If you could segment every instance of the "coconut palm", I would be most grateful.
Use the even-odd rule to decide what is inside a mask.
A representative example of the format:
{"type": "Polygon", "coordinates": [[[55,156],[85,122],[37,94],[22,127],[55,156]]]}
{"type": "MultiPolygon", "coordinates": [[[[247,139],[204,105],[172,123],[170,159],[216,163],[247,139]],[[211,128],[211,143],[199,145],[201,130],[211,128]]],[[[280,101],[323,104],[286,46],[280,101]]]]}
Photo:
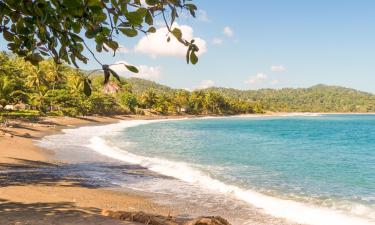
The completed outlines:
{"type": "Polygon", "coordinates": [[[0,104],[4,107],[12,100],[12,96],[14,91],[15,83],[13,79],[12,81],[9,77],[5,76],[1,76],[0,79],[0,104]]]}
{"type": "Polygon", "coordinates": [[[40,65],[40,70],[44,71],[45,73],[45,79],[50,85],[52,90],[54,90],[56,86],[57,85],[65,82],[67,78],[66,77],[69,72],[69,70],[73,70],[64,65],[58,64],[56,64],[53,60],[49,59],[51,60],[43,61],[40,65]]]}
{"type": "Polygon", "coordinates": [[[189,109],[191,113],[198,114],[202,113],[203,107],[204,109],[205,101],[205,93],[201,90],[197,90],[199,91],[193,91],[191,95],[190,94],[189,105],[189,109]]]}
{"type": "Polygon", "coordinates": [[[147,109],[151,109],[156,103],[158,98],[156,93],[153,89],[149,89],[141,96],[141,100],[143,104],[147,109]]]}
{"type": "Polygon", "coordinates": [[[175,105],[177,109],[177,112],[180,113],[182,108],[186,108],[188,106],[190,94],[188,91],[182,90],[180,90],[176,92],[173,98],[173,102],[175,105]]]}

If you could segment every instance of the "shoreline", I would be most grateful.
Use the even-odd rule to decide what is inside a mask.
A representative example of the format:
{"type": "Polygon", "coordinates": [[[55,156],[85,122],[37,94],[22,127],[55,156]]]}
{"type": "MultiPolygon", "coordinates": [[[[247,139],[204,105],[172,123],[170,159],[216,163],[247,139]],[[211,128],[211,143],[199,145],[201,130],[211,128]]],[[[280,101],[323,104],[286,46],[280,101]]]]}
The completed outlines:
{"type": "MultiPolygon", "coordinates": [[[[191,116],[187,115],[177,116],[132,116],[126,115],[111,117],[84,117],[80,118],[60,117],[46,117],[37,122],[26,122],[18,120],[9,120],[8,127],[0,127],[0,215],[0,224],[40,224],[44,225],[51,224],[51,221],[59,220],[61,224],[85,224],[89,223],[106,224],[124,224],[124,222],[100,215],[102,210],[129,211],[143,211],[147,213],[165,216],[176,216],[184,214],[183,209],[178,209],[168,205],[155,202],[147,193],[143,193],[124,188],[110,188],[86,185],[79,180],[46,172],[50,167],[58,170],[60,166],[69,165],[68,161],[56,160],[56,151],[40,147],[35,142],[47,136],[61,133],[63,129],[69,129],[83,127],[113,124],[125,120],[147,120],[170,119],[201,118],[207,116],[191,116]]],[[[285,219],[279,219],[265,214],[261,214],[255,209],[253,213],[257,218],[259,224],[270,224],[269,221],[275,221],[271,224],[279,224],[285,219]]],[[[265,116],[263,113],[256,116],[265,116]]]]}
{"type": "MultiPolygon", "coordinates": [[[[327,221],[331,221],[331,224],[371,224],[366,219],[352,215],[347,215],[345,212],[327,207],[322,207],[317,205],[268,195],[230,183],[206,175],[183,161],[176,161],[155,155],[151,156],[143,154],[139,154],[135,151],[128,152],[126,145],[118,145],[112,142],[115,139],[105,138],[106,134],[116,133],[121,130],[151,122],[142,121],[136,121],[120,123],[114,126],[97,127],[93,133],[77,140],[82,140],[85,146],[103,156],[118,160],[127,163],[140,165],[156,173],[171,177],[188,185],[190,184],[197,187],[199,192],[205,193],[208,198],[193,194],[192,201],[188,199],[181,204],[188,204],[195,201],[200,202],[196,207],[202,212],[213,212],[207,209],[203,210],[206,203],[213,205],[217,210],[216,212],[233,222],[233,224],[240,224],[255,223],[255,217],[258,224],[296,224],[291,221],[296,221],[302,224],[323,224],[327,221]],[[228,207],[228,201],[236,209],[234,214],[221,209],[228,207]],[[245,204],[240,205],[242,201],[254,208],[248,210],[238,211],[242,208],[246,208],[245,204]],[[271,222],[268,217],[273,217],[277,222],[271,222]],[[256,212],[259,214],[254,217],[252,212],[256,212]],[[260,216],[267,213],[268,218],[260,216]],[[222,199],[217,201],[212,201],[209,199],[222,199]],[[90,139],[90,144],[86,145],[88,139],[90,139]],[[280,218],[286,218],[283,222],[280,218]],[[237,220],[242,218],[242,222],[237,220]],[[105,130],[103,134],[102,129],[105,130]]],[[[154,181],[146,183],[146,186],[151,185],[151,189],[139,187],[143,190],[150,191],[158,194],[158,190],[170,192],[168,200],[177,201],[190,193],[197,193],[197,189],[187,189],[182,195],[172,187],[179,187],[184,190],[184,184],[181,185],[177,182],[165,182],[169,184],[165,187],[163,182],[154,181]],[[152,185],[154,185],[161,188],[152,189],[152,185]]],[[[67,133],[59,140],[67,140],[74,139],[73,134],[81,137],[81,134],[91,133],[91,130],[84,127],[67,133]]],[[[294,116],[299,119],[300,114],[279,115],[282,116],[294,116]]],[[[216,117],[203,117],[208,120],[218,118],[216,117]]],[[[262,117],[262,115],[252,115],[258,117],[262,117]]],[[[161,119],[154,122],[163,122],[161,119]]],[[[147,142],[147,138],[141,141],[147,142]]],[[[192,212],[189,209],[185,212],[192,212]]],[[[147,147],[152,149],[152,145],[147,147]]],[[[263,115],[265,118],[269,115],[263,115]]]]}
{"type": "Polygon", "coordinates": [[[116,123],[122,120],[147,119],[160,119],[164,117],[115,116],[117,117],[88,117],[80,118],[58,117],[47,117],[38,122],[24,122],[17,120],[9,120],[9,127],[0,127],[0,224],[51,224],[54,220],[62,221],[58,224],[85,224],[89,223],[96,224],[124,224],[124,222],[100,215],[102,210],[144,211],[148,213],[164,215],[175,215],[171,208],[155,203],[148,198],[134,193],[87,186],[77,180],[66,177],[59,177],[44,170],[48,168],[58,168],[69,163],[54,159],[55,151],[43,148],[36,145],[35,141],[49,135],[60,133],[62,129],[77,128],[83,126],[92,126],[116,123]]]}
{"type": "MultiPolygon", "coordinates": [[[[0,149],[7,149],[0,151],[0,167],[3,171],[0,174],[0,214],[6,213],[6,219],[0,217],[0,223],[18,222],[33,221],[46,221],[38,224],[47,224],[51,221],[58,219],[65,224],[88,224],[79,222],[84,218],[89,218],[94,222],[105,225],[101,221],[111,220],[111,224],[123,224],[121,220],[113,223],[113,219],[101,216],[100,211],[104,209],[108,210],[139,211],[166,216],[170,215],[175,216],[179,215],[178,209],[154,202],[150,197],[130,190],[118,190],[86,185],[74,179],[66,179],[62,177],[54,177],[49,174],[43,174],[43,168],[50,167],[58,167],[69,163],[54,159],[55,151],[36,146],[34,141],[49,135],[60,133],[64,129],[111,124],[126,120],[147,120],[168,119],[199,118],[203,117],[187,116],[118,116],[116,117],[92,117],[76,118],[62,117],[54,118],[48,117],[41,123],[33,123],[14,121],[12,127],[6,128],[14,137],[1,135],[4,128],[0,130],[0,149]],[[53,211],[54,216],[46,216],[49,211],[35,212],[38,207],[45,208],[47,204],[49,208],[59,208],[53,211]],[[42,169],[32,174],[28,177],[20,173],[42,169]],[[16,205],[17,211],[8,212],[9,205],[16,205]],[[15,170],[21,170],[17,173],[9,172],[15,170]],[[21,212],[26,215],[20,217],[21,212]],[[14,177],[17,182],[12,181],[14,177]],[[69,208],[69,213],[65,212],[69,208]]],[[[259,224],[271,224],[269,221],[276,221],[272,224],[292,224],[270,215],[266,215],[268,222],[264,220],[264,215],[259,215],[259,224]]],[[[293,113],[278,113],[273,114],[249,115],[259,117],[297,115],[293,113]]]]}

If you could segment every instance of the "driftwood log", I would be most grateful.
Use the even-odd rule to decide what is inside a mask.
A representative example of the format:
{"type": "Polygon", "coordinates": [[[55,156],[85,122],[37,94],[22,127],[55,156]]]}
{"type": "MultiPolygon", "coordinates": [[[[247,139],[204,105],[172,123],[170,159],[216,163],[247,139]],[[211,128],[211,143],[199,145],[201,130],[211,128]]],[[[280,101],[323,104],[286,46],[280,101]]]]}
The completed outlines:
{"type": "Polygon", "coordinates": [[[231,225],[227,220],[219,216],[204,216],[200,217],[190,220],[179,221],[175,218],[170,216],[165,216],[149,214],[144,212],[133,212],[119,211],[103,210],[102,215],[110,217],[116,219],[132,222],[136,222],[148,225],[231,225]]]}

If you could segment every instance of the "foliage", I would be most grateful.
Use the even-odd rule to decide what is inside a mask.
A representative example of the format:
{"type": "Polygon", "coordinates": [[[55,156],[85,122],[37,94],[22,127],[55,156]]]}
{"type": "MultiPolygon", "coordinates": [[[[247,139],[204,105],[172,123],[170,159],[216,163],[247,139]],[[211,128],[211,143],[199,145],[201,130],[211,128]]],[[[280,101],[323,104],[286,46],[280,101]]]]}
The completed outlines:
{"type": "Polygon", "coordinates": [[[158,97],[156,93],[153,89],[147,89],[140,97],[140,102],[143,107],[147,109],[151,109],[155,107],[155,106],[158,101],[158,97]]]}
{"type": "Polygon", "coordinates": [[[265,89],[244,91],[240,90],[223,88],[211,88],[208,90],[214,90],[229,98],[236,98],[247,101],[258,101],[265,111],[284,112],[375,112],[375,95],[347,88],[335,86],[318,85],[308,88],[299,88],[295,89],[289,88],[277,89],[265,89]]]}
{"type": "Polygon", "coordinates": [[[55,111],[55,113],[65,115],[71,116],[75,116],[84,114],[88,112],[88,107],[86,103],[82,94],[76,93],[71,93],[66,89],[59,89],[55,90],[50,90],[46,93],[45,100],[45,105],[49,105],[49,111],[55,111]]]}
{"type": "Polygon", "coordinates": [[[126,80],[132,88],[132,92],[138,95],[139,95],[150,89],[153,89],[155,92],[160,93],[172,93],[173,91],[173,89],[167,86],[159,84],[153,81],[143,79],[132,77],[126,80]]]}
{"type": "Polygon", "coordinates": [[[15,111],[0,111],[0,118],[5,117],[14,117],[16,118],[21,117],[26,118],[31,117],[35,117],[40,115],[40,112],[36,110],[17,110],[15,111]]]}
{"type": "Polygon", "coordinates": [[[98,114],[108,115],[115,114],[119,112],[119,106],[115,98],[111,95],[103,94],[96,92],[95,92],[87,99],[89,103],[89,111],[98,114]]]}
{"type": "Polygon", "coordinates": [[[127,92],[125,92],[120,95],[120,104],[124,107],[128,109],[132,112],[135,113],[137,105],[138,105],[137,97],[133,93],[127,92]]]}
{"type": "MultiPolygon", "coordinates": [[[[87,64],[88,58],[83,53],[86,48],[98,63],[102,65],[96,58],[94,54],[85,41],[92,40],[95,44],[98,52],[111,50],[115,53],[119,46],[115,39],[120,33],[129,38],[137,36],[140,32],[145,34],[155,32],[154,19],[157,15],[162,15],[170,34],[180,42],[187,47],[187,62],[195,64],[198,60],[196,53],[199,49],[192,40],[188,41],[184,39],[181,30],[173,26],[174,21],[179,15],[178,10],[186,10],[194,17],[197,7],[188,0],[148,0],[144,1],[136,0],[51,0],[26,1],[10,0],[0,0],[0,32],[8,44],[8,48],[13,52],[34,64],[43,61],[43,57],[52,57],[57,64],[64,60],[68,64],[73,63],[78,69],[77,60],[87,64]],[[167,12],[170,16],[167,21],[167,12]]],[[[126,64],[128,70],[135,72],[136,68],[126,64]]],[[[167,40],[171,40],[168,35],[167,40]]]]}
{"type": "Polygon", "coordinates": [[[92,76],[92,95],[88,97],[84,93],[84,81],[87,73],[70,67],[66,65],[56,65],[53,60],[45,60],[35,66],[21,58],[9,55],[5,53],[0,53],[0,111],[5,115],[15,114],[20,116],[29,111],[6,111],[2,106],[9,105],[21,107],[43,115],[65,115],[74,116],[98,114],[115,114],[127,112],[141,114],[147,113],[168,114],[219,115],[253,113],[262,113],[266,111],[299,112],[375,112],[375,95],[346,88],[331,86],[318,85],[310,88],[298,89],[292,89],[288,88],[276,90],[268,89],[242,91],[234,89],[220,88],[212,88],[201,90],[190,91],[172,88],[149,81],[136,78],[119,79],[110,78],[110,84],[114,86],[118,85],[118,89],[107,93],[103,92],[103,76],[92,76]]]}

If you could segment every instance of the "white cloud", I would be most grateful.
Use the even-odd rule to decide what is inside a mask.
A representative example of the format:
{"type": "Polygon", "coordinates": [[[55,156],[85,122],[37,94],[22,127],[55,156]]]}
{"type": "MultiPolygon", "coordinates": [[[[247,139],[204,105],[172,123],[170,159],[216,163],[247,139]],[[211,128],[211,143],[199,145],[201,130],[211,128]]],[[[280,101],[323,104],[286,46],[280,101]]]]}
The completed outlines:
{"type": "Polygon", "coordinates": [[[276,72],[282,72],[286,71],[286,68],[282,65],[272,65],[271,67],[271,71],[276,72]]]}
{"type": "Polygon", "coordinates": [[[229,26],[225,26],[227,27],[224,27],[223,33],[228,37],[233,37],[234,35],[234,31],[229,26]]]}
{"type": "Polygon", "coordinates": [[[212,44],[217,45],[219,45],[223,43],[223,40],[220,38],[215,38],[212,40],[212,44]]]}
{"type": "MultiPolygon", "coordinates": [[[[158,28],[156,32],[148,35],[140,39],[134,48],[135,52],[146,54],[150,55],[151,57],[155,58],[159,56],[168,56],[185,57],[187,51],[186,47],[180,43],[173,37],[171,37],[170,42],[167,42],[167,37],[168,31],[166,27],[158,28]]],[[[196,44],[200,50],[197,53],[198,56],[203,54],[207,52],[206,41],[198,37],[193,37],[193,30],[191,26],[185,25],[181,25],[175,24],[172,29],[175,27],[179,28],[183,34],[183,38],[189,41],[194,38],[196,44]]]]}
{"type": "Polygon", "coordinates": [[[161,75],[161,70],[163,69],[159,66],[153,66],[141,65],[135,66],[138,68],[139,72],[137,73],[133,73],[127,70],[125,66],[121,63],[132,65],[133,64],[130,64],[125,61],[117,61],[117,62],[113,64],[119,64],[110,66],[111,68],[121,76],[132,77],[142,78],[143,79],[156,80],[160,79],[161,75]]]}
{"type": "Polygon", "coordinates": [[[139,67],[138,65],[139,73],[136,77],[153,80],[157,80],[160,79],[161,73],[161,67],[159,66],[154,66],[140,65],[139,67]]]}
{"type": "Polygon", "coordinates": [[[249,76],[247,80],[244,81],[244,83],[249,84],[255,84],[263,82],[268,79],[268,76],[267,75],[262,73],[259,73],[253,76],[249,76]]]}
{"type": "Polygon", "coordinates": [[[197,89],[205,89],[211,87],[213,87],[215,84],[215,82],[211,80],[202,80],[199,85],[193,88],[194,90],[197,89]]]}
{"type": "Polygon", "coordinates": [[[204,10],[199,10],[198,9],[196,18],[201,21],[206,22],[210,22],[210,19],[209,19],[206,11],[204,10]]]}

